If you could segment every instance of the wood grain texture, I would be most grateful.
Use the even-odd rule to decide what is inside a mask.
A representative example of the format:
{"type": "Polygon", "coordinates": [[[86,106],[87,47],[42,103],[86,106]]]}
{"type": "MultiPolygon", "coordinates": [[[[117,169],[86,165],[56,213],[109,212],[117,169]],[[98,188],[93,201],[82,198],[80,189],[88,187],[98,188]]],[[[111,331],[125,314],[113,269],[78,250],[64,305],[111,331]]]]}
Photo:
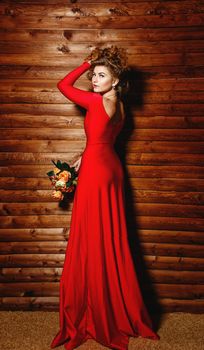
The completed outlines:
{"type": "MultiPolygon", "coordinates": [[[[83,151],[87,141],[83,130],[84,112],[66,98],[57,90],[57,82],[83,61],[92,47],[113,44],[126,48],[133,74],[127,104],[126,122],[118,142],[118,148],[125,174],[127,221],[131,244],[131,249],[145,295],[151,307],[156,310],[160,307],[165,311],[204,312],[204,274],[204,110],[204,5],[202,1],[158,1],[152,0],[128,1],[108,0],[90,1],[78,0],[75,4],[64,0],[28,0],[9,1],[5,0],[0,3],[0,98],[1,102],[0,121],[0,276],[0,310],[59,310],[59,285],[69,233],[71,215],[73,204],[71,200],[66,210],[60,208],[57,201],[52,198],[52,189],[45,173],[52,168],[51,159],[73,162],[83,151]],[[156,296],[159,305],[151,304],[152,290],[156,296]]],[[[76,87],[86,90],[90,89],[90,83],[84,75],[75,83],[76,87]]]]}

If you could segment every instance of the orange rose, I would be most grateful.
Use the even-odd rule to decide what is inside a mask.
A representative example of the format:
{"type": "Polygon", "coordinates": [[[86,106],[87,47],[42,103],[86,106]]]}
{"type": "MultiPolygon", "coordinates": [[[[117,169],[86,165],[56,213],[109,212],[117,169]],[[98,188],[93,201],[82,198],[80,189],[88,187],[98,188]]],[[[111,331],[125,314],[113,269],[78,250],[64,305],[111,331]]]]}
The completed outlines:
{"type": "Polygon", "coordinates": [[[63,181],[67,182],[70,177],[71,177],[71,173],[65,170],[66,171],[61,172],[59,175],[59,179],[62,179],[63,181]]]}

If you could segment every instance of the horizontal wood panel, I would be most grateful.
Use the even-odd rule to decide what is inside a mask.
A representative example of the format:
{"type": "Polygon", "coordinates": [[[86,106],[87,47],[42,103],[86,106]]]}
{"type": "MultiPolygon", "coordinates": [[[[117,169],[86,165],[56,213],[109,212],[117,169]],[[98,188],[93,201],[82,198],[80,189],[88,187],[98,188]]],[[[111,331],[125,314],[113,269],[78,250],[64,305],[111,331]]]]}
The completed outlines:
{"type": "MultiPolygon", "coordinates": [[[[203,231],[204,219],[202,218],[189,218],[165,217],[143,216],[137,216],[137,227],[145,229],[159,229],[182,230],[194,230],[203,231]]],[[[25,216],[8,216],[6,217],[2,216],[1,221],[1,228],[10,228],[14,227],[19,228],[26,228],[49,227],[67,227],[70,221],[70,215],[63,216],[55,215],[33,215],[25,216]]]]}
{"type": "MultiPolygon", "coordinates": [[[[72,116],[39,116],[33,115],[21,114],[15,113],[17,114],[5,114],[1,115],[1,128],[40,128],[44,127],[49,128],[73,128],[77,129],[79,128],[83,128],[84,121],[84,117],[72,116]]],[[[140,114],[136,116],[132,115],[131,119],[127,117],[126,124],[129,124],[131,121],[132,127],[139,129],[147,128],[160,129],[171,129],[204,128],[204,117],[184,116],[162,116],[156,115],[147,117],[140,114]]],[[[124,124],[124,128],[126,127],[124,124]]]]}
{"type": "MultiPolygon", "coordinates": [[[[48,253],[49,254],[65,254],[67,243],[66,241],[58,242],[39,242],[0,242],[0,253],[3,254],[13,253],[26,254],[48,253]]],[[[150,243],[142,242],[141,247],[142,253],[146,255],[154,255],[152,254],[163,256],[174,256],[197,257],[204,256],[204,249],[202,245],[184,244],[179,245],[177,244],[155,243],[150,243]]]]}
{"type": "MultiPolygon", "coordinates": [[[[193,205],[193,204],[200,205],[204,205],[204,192],[197,191],[197,192],[190,191],[189,190],[187,194],[186,191],[181,192],[171,191],[165,191],[157,190],[159,191],[138,189],[131,192],[132,196],[132,200],[136,201],[138,203],[161,203],[159,204],[165,203],[193,205]]],[[[52,190],[28,190],[8,191],[10,190],[4,191],[0,190],[2,201],[9,203],[10,202],[17,202],[26,203],[31,201],[40,203],[43,202],[57,202],[57,200],[52,197],[52,190]]]]}
{"type": "MultiPolygon", "coordinates": [[[[191,178],[199,178],[203,179],[203,167],[195,166],[190,167],[190,168],[183,165],[179,166],[174,166],[173,164],[170,168],[168,165],[155,166],[147,165],[128,165],[124,168],[128,170],[127,171],[129,176],[135,178],[176,178],[178,179],[182,178],[186,179],[191,178]]],[[[49,165],[44,165],[40,164],[32,165],[13,165],[0,167],[0,175],[3,177],[10,177],[11,186],[15,181],[19,181],[19,185],[22,189],[22,184],[28,182],[29,186],[33,188],[31,184],[34,183],[34,187],[36,185],[35,181],[41,181],[42,178],[46,178],[47,184],[49,183],[47,175],[46,175],[49,170],[52,169],[52,163],[49,165]],[[19,178],[28,178],[22,180],[19,178]],[[33,180],[34,176],[37,180],[33,180]]]]}
{"type": "MultiPolygon", "coordinates": [[[[48,55],[54,54],[56,58],[57,56],[61,57],[62,52],[66,53],[79,54],[83,56],[85,51],[87,50],[87,43],[73,43],[70,41],[68,42],[66,37],[62,37],[57,41],[50,42],[52,40],[37,41],[30,37],[30,41],[25,42],[23,41],[19,41],[19,37],[18,39],[12,42],[10,41],[0,40],[0,52],[10,54],[25,54],[29,51],[30,54],[36,54],[40,51],[43,43],[43,52],[48,55]]],[[[203,40],[188,40],[188,50],[186,50],[186,40],[164,40],[160,41],[158,46],[158,41],[148,41],[150,40],[142,41],[129,41],[128,34],[126,42],[118,40],[116,45],[123,46],[127,51],[128,55],[141,54],[148,54],[179,53],[184,51],[189,52],[204,52],[203,44],[203,40]]],[[[115,44],[115,41],[110,39],[108,45],[115,44]]]]}
{"type": "MultiPolygon", "coordinates": [[[[1,129],[1,140],[8,140],[10,139],[15,140],[29,140],[27,139],[36,140],[44,140],[65,140],[69,141],[70,139],[73,141],[78,140],[76,141],[82,140],[86,142],[85,131],[80,129],[55,129],[53,133],[53,128],[45,128],[41,129],[37,128],[19,128],[17,129],[11,129],[8,134],[8,129],[1,129]]],[[[131,131],[131,135],[128,135],[130,140],[138,141],[143,140],[156,140],[160,141],[165,140],[176,141],[204,141],[204,129],[174,129],[172,133],[172,129],[136,129],[131,131]]],[[[124,130],[123,135],[128,138],[124,130]]]]}
{"type": "Polygon", "coordinates": [[[132,193],[135,198],[135,200],[139,203],[160,203],[191,204],[195,204],[200,205],[204,203],[203,198],[204,193],[202,192],[195,192],[187,191],[189,192],[183,191],[184,192],[168,191],[155,191],[151,190],[147,191],[148,190],[136,190],[132,193]]]}
{"type": "MultiPolygon", "coordinates": [[[[35,268],[42,267],[63,267],[65,255],[63,254],[45,254],[10,254],[0,255],[0,267],[31,267],[35,268]]],[[[158,256],[144,255],[143,257],[147,268],[155,270],[156,269],[163,269],[179,271],[187,270],[192,271],[203,271],[204,267],[204,259],[200,258],[192,257],[158,256]]]]}
{"type": "MultiPolygon", "coordinates": [[[[62,272],[62,268],[43,268],[45,267],[35,269],[31,268],[9,268],[0,268],[0,282],[39,282],[43,281],[47,282],[52,281],[56,282],[60,281],[61,276],[62,272]]],[[[152,282],[156,282],[174,284],[190,284],[188,283],[202,284],[204,276],[204,272],[200,271],[178,271],[156,270],[149,270],[148,274],[152,282]]]]}
{"type": "Polygon", "coordinates": [[[4,297],[0,298],[0,306],[1,310],[30,310],[48,310],[50,311],[59,310],[59,297],[45,297],[41,296],[43,297],[4,297]]]}
{"type": "MultiPolygon", "coordinates": [[[[203,218],[204,206],[192,205],[173,204],[147,203],[138,203],[137,201],[131,204],[134,205],[135,216],[143,216],[147,215],[156,216],[161,216],[189,217],[197,217],[203,218]]],[[[57,202],[51,202],[44,203],[46,202],[40,203],[33,202],[29,203],[0,203],[0,216],[5,216],[9,215],[13,216],[20,215],[18,216],[31,215],[46,215],[50,214],[57,215],[65,215],[64,211],[57,202]]],[[[67,213],[69,209],[70,213],[73,207],[73,203],[74,202],[70,201],[67,211],[67,213]]]]}
{"type": "MultiPolygon", "coordinates": [[[[44,296],[46,297],[40,296],[42,297],[4,297],[0,298],[0,304],[1,310],[33,310],[55,311],[59,311],[59,297],[52,297],[44,296]]],[[[185,312],[202,313],[204,306],[204,301],[200,299],[196,299],[190,300],[186,299],[182,300],[183,299],[167,298],[159,298],[158,300],[164,311],[165,312],[185,312]]],[[[155,304],[152,306],[155,307],[155,304]]]]}
{"type": "MultiPolygon", "coordinates": [[[[48,63],[53,66],[67,66],[67,59],[71,65],[79,66],[83,61],[85,57],[90,53],[87,49],[83,56],[75,54],[70,55],[63,53],[63,57],[53,58],[53,55],[43,54],[40,57],[39,54],[30,54],[30,53],[26,55],[22,54],[0,54],[0,64],[13,65],[22,65],[20,64],[29,65],[38,65],[40,59],[41,65],[46,66],[48,63]]],[[[183,64],[183,53],[164,53],[162,54],[137,54],[129,55],[129,65],[142,67],[153,66],[179,66],[183,64]]],[[[187,52],[185,58],[185,64],[189,66],[199,65],[203,66],[204,53],[187,52]]],[[[1,15],[0,17],[0,24],[1,22],[1,15]]]]}
{"type": "MultiPolygon", "coordinates": [[[[121,146],[122,150],[127,151],[127,157],[133,161],[137,159],[141,161],[142,157],[141,158],[140,154],[138,158],[138,152],[147,153],[152,153],[152,158],[154,155],[154,153],[159,153],[161,157],[169,156],[168,153],[178,154],[177,155],[179,158],[179,154],[188,154],[185,157],[188,159],[189,154],[197,154],[191,157],[192,162],[202,160],[202,155],[198,155],[199,153],[203,153],[204,145],[204,141],[190,141],[192,142],[184,141],[183,142],[177,141],[157,141],[153,140],[143,141],[128,141],[123,140],[123,144],[121,146]]],[[[39,153],[42,158],[45,155],[41,153],[52,153],[54,158],[56,153],[64,153],[63,157],[67,157],[71,152],[75,152],[75,154],[81,153],[85,150],[86,144],[86,140],[81,141],[72,139],[73,140],[4,140],[0,141],[0,149],[1,153],[6,152],[12,152],[14,155],[19,152],[25,152],[22,150],[26,150],[25,154],[25,158],[27,153],[27,152],[34,153],[34,156],[38,157],[39,153]]],[[[13,154],[9,154],[9,158],[11,158],[13,154]]],[[[18,155],[19,157],[24,155],[18,155]]],[[[148,158],[148,155],[145,157],[148,158]]]]}
{"type": "Polygon", "coordinates": [[[200,258],[177,257],[173,257],[169,256],[170,257],[164,256],[155,256],[145,255],[144,258],[145,263],[147,267],[147,268],[155,270],[156,269],[163,269],[179,271],[185,270],[194,271],[203,271],[204,261],[204,259],[200,258]]]}
{"type": "MultiPolygon", "coordinates": [[[[77,115],[86,116],[80,112],[74,104],[69,103],[67,98],[66,103],[60,104],[53,104],[55,103],[46,104],[38,103],[33,109],[33,104],[13,103],[1,104],[1,114],[14,113],[27,113],[32,114],[35,112],[36,115],[44,114],[43,115],[49,114],[47,115],[54,115],[58,114],[67,116],[75,114],[77,115]]],[[[159,115],[168,114],[172,114],[172,116],[182,115],[186,115],[203,116],[204,110],[204,104],[199,104],[199,108],[195,108],[195,103],[191,104],[187,103],[183,104],[172,103],[168,103],[160,104],[161,103],[145,104],[141,105],[137,105],[137,113],[144,113],[144,115],[161,114],[159,115]]]]}
{"type": "MultiPolygon", "coordinates": [[[[174,152],[169,153],[167,152],[163,153],[157,152],[158,153],[145,152],[148,148],[147,144],[144,150],[144,153],[141,154],[142,142],[140,142],[135,153],[129,153],[126,158],[126,165],[132,164],[139,165],[164,165],[197,165],[204,165],[204,154],[194,154],[198,152],[197,151],[202,153],[202,147],[199,148],[199,142],[196,144],[190,145],[191,149],[188,154],[183,154],[182,151],[185,151],[185,148],[178,145],[178,153],[173,153],[176,152],[176,147],[172,147],[174,152]]],[[[81,156],[83,152],[73,153],[69,152],[65,153],[44,153],[46,152],[40,153],[34,152],[30,153],[14,152],[0,152],[0,166],[5,164],[10,165],[34,165],[39,164],[52,166],[51,161],[58,159],[70,163],[70,165],[81,156]]],[[[149,144],[149,152],[153,148],[158,150],[159,144],[162,149],[161,143],[156,143],[156,145],[149,144]]],[[[203,178],[203,170],[202,172],[194,174],[194,178],[203,178]]],[[[4,183],[4,187],[5,189],[8,183],[4,183]]]]}
{"type": "Polygon", "coordinates": [[[26,254],[34,254],[36,253],[41,254],[39,253],[47,254],[45,253],[52,254],[65,254],[67,243],[67,241],[55,242],[39,242],[35,241],[37,242],[0,242],[0,253],[3,254],[13,253],[26,254]]]}
{"type": "Polygon", "coordinates": [[[30,267],[35,268],[42,267],[63,267],[65,256],[64,254],[45,254],[41,253],[43,254],[12,254],[0,255],[0,267],[30,267]]]}
{"type": "Polygon", "coordinates": [[[165,1],[160,8],[157,1],[152,1],[150,6],[149,1],[140,1],[136,3],[131,1],[130,2],[126,1],[122,3],[120,1],[114,9],[114,1],[109,1],[106,5],[105,1],[98,2],[96,13],[96,4],[89,2],[85,4],[83,2],[76,5],[71,3],[61,4],[59,3],[52,6],[52,4],[36,4],[32,5],[32,3],[28,4],[25,1],[23,5],[17,4],[0,4],[0,16],[5,14],[19,17],[27,14],[28,18],[38,17],[43,15],[47,17],[76,17],[87,17],[96,16],[100,18],[102,16],[113,15],[121,17],[124,16],[138,16],[155,14],[156,15],[164,15],[162,16],[178,13],[176,14],[200,13],[204,12],[204,5],[200,2],[193,2],[189,1],[185,1],[185,6],[180,2],[168,1],[166,5],[165,1]]]}
{"type": "MultiPolygon", "coordinates": [[[[9,283],[9,282],[5,284],[0,283],[0,297],[4,296],[6,297],[13,296],[17,296],[21,297],[26,296],[58,296],[59,290],[59,282],[52,283],[46,282],[36,282],[22,283],[18,282],[14,283],[9,283]]],[[[158,297],[174,298],[181,299],[191,299],[198,298],[202,299],[204,291],[204,286],[200,285],[190,284],[182,285],[174,284],[152,284],[156,292],[158,297]]],[[[147,285],[145,289],[148,289],[148,285],[147,285]]]]}
{"type": "MultiPolygon", "coordinates": [[[[0,242],[9,242],[16,241],[14,242],[45,241],[63,241],[68,239],[69,231],[69,225],[65,228],[37,228],[21,229],[17,228],[5,229],[0,229],[0,242]]],[[[176,243],[193,244],[204,244],[204,236],[202,231],[181,231],[177,230],[173,231],[167,230],[151,230],[139,229],[135,232],[133,229],[132,234],[139,238],[140,242],[176,243]]],[[[128,235],[132,232],[128,229],[128,235]]]]}
{"type": "MultiPolygon", "coordinates": [[[[18,0],[18,3],[21,4],[41,4],[42,6],[41,0],[18,0]]],[[[98,3],[103,3],[101,4],[108,3],[120,4],[122,0],[98,0],[98,3]]],[[[54,0],[46,0],[46,4],[56,4],[56,1],[54,0]]],[[[57,0],[58,4],[67,4],[67,0],[57,0]]],[[[143,0],[139,0],[139,2],[143,2],[145,3],[148,1],[148,3],[155,2],[155,0],[143,0]]],[[[135,2],[135,0],[124,0],[123,3],[130,3],[130,4],[135,2]]],[[[78,0],[79,5],[80,4],[84,4],[83,3],[87,4],[87,1],[85,0],[78,0]]],[[[89,0],[89,3],[95,3],[95,0],[89,0]]],[[[7,0],[3,0],[5,1],[7,0]]]]}
{"type": "MultiPolygon", "coordinates": [[[[3,282],[7,282],[5,281],[12,282],[18,281],[21,282],[33,282],[31,281],[38,282],[44,281],[46,282],[53,281],[55,282],[60,281],[61,276],[62,272],[62,268],[46,268],[42,267],[44,268],[39,268],[35,269],[31,268],[1,268],[0,271],[0,281],[3,282]]],[[[195,274],[195,279],[199,281],[199,275],[196,276],[195,274]]],[[[202,276],[202,272],[197,272],[200,273],[202,276]]]]}
{"type": "MultiPolygon", "coordinates": [[[[11,29],[16,27],[24,29],[59,29],[70,28],[74,29],[78,28],[82,29],[99,28],[109,28],[116,29],[121,28],[132,29],[140,27],[145,28],[179,27],[188,26],[198,26],[203,24],[203,13],[191,13],[193,14],[179,13],[170,14],[166,13],[163,17],[159,14],[161,13],[155,14],[139,15],[139,16],[121,13],[113,10],[108,12],[108,7],[106,13],[102,13],[100,16],[87,13],[85,17],[81,17],[79,13],[68,16],[62,15],[48,16],[41,12],[36,15],[28,17],[27,10],[24,10],[24,14],[15,14],[14,16],[15,10],[9,14],[9,9],[8,11],[8,16],[0,15],[0,29],[7,28],[11,29]],[[77,16],[77,21],[72,20],[77,16]]],[[[29,4],[28,8],[30,8],[29,4]]]]}
{"type": "MultiPolygon", "coordinates": [[[[58,80],[67,74],[71,69],[66,68],[62,68],[55,71],[55,75],[51,77],[53,78],[37,77],[34,75],[32,79],[27,78],[27,79],[18,78],[8,79],[8,76],[2,79],[2,84],[0,87],[0,91],[10,93],[15,91],[17,93],[28,92],[38,93],[45,92],[44,89],[48,93],[55,92],[59,93],[57,86],[58,80]]],[[[165,78],[166,77],[160,78],[149,77],[146,83],[145,89],[144,93],[155,93],[153,96],[157,97],[156,93],[160,92],[174,92],[176,91],[189,93],[190,91],[195,92],[204,92],[204,77],[195,78],[197,77],[184,77],[179,79],[171,77],[165,78]]],[[[91,82],[89,82],[87,78],[85,78],[83,74],[74,84],[74,86],[83,90],[87,90],[91,88],[91,82]]],[[[138,77],[137,82],[132,82],[133,85],[138,86],[143,83],[145,77],[138,77]]],[[[137,92],[129,90],[129,95],[133,96],[137,96],[137,92]]]]}
{"type": "MultiPolygon", "coordinates": [[[[35,229],[37,228],[31,229],[33,228],[27,229],[18,229],[14,228],[10,229],[1,229],[0,227],[0,241],[53,241],[62,241],[66,239],[67,239],[68,233],[68,229],[70,228],[43,228],[35,229]]],[[[193,232],[192,235],[194,236],[193,232]]]]}
{"type": "MultiPolygon", "coordinates": [[[[31,104],[38,103],[52,103],[53,101],[60,104],[69,102],[67,98],[63,95],[56,92],[47,92],[43,91],[35,92],[25,91],[21,92],[7,92],[1,91],[0,96],[2,103],[33,103],[31,104]]],[[[196,103],[203,103],[204,99],[204,91],[198,91],[194,90],[192,91],[177,91],[177,93],[169,91],[165,92],[161,91],[155,92],[148,92],[143,94],[143,97],[146,104],[157,103],[162,103],[160,104],[168,103],[172,100],[172,104],[179,103],[195,103],[195,98],[197,101],[196,103]]],[[[135,94],[129,95],[130,102],[140,104],[140,99],[135,90],[135,94]]]]}
{"type": "Polygon", "coordinates": [[[153,282],[173,284],[179,283],[177,284],[183,284],[183,285],[195,282],[195,284],[203,284],[204,275],[204,271],[177,271],[157,270],[151,270],[147,272],[153,282]]]}
{"type": "MultiPolygon", "coordinates": [[[[186,299],[203,299],[204,287],[203,285],[192,285],[188,284],[182,285],[183,284],[178,285],[168,284],[162,284],[158,283],[160,284],[153,284],[153,286],[156,292],[159,297],[171,298],[186,299]]],[[[145,287],[148,289],[148,286],[145,287]]]]}
{"type": "MultiPolygon", "coordinates": [[[[92,28],[84,30],[79,28],[77,30],[69,28],[57,30],[36,29],[32,30],[28,29],[19,29],[15,28],[15,32],[11,29],[5,28],[0,32],[3,36],[3,39],[6,43],[15,41],[28,43],[33,42],[51,43],[58,42],[65,38],[70,43],[87,43],[87,41],[95,43],[99,42],[106,44],[107,41],[116,42],[116,43],[121,42],[125,45],[127,41],[132,41],[133,46],[139,41],[143,42],[160,41],[166,41],[197,40],[202,40],[204,37],[204,31],[202,27],[192,26],[194,27],[172,27],[170,31],[169,28],[141,28],[129,29],[119,28],[114,30],[105,28],[101,29],[92,28]]],[[[67,7],[67,0],[66,1],[66,5],[67,7]]]]}
{"type": "Polygon", "coordinates": [[[202,299],[196,299],[192,300],[184,299],[185,300],[177,299],[165,298],[161,298],[160,297],[159,302],[165,312],[181,312],[198,313],[198,314],[202,313],[202,311],[204,307],[204,303],[202,299]]]}
{"type": "MultiPolygon", "coordinates": [[[[36,79],[40,79],[40,81],[47,79],[49,82],[51,79],[55,79],[55,83],[68,73],[68,69],[67,65],[55,66],[54,71],[52,66],[45,65],[41,66],[36,61],[36,65],[32,65],[28,66],[23,64],[16,66],[15,64],[15,69],[13,69],[13,66],[4,64],[3,66],[0,66],[0,77],[3,79],[8,79],[8,75],[10,78],[17,78],[22,79],[23,74],[24,80],[29,78],[36,79]]],[[[190,67],[186,65],[176,66],[171,64],[167,66],[151,66],[142,67],[142,72],[143,80],[147,82],[148,80],[152,78],[156,79],[165,78],[171,79],[173,76],[180,79],[187,78],[200,78],[204,76],[204,66],[196,66],[190,67]]],[[[70,71],[77,66],[73,63],[68,65],[70,71]]],[[[138,79],[141,79],[141,74],[139,74],[138,79]]],[[[80,29],[76,31],[80,34],[80,29]]],[[[192,30],[196,28],[192,26],[192,30]]],[[[113,33],[111,30],[111,36],[113,33]]],[[[83,78],[82,76],[80,82],[83,78]]],[[[49,33],[52,31],[48,31],[49,33]]],[[[1,34],[1,28],[0,31],[1,34]]]]}

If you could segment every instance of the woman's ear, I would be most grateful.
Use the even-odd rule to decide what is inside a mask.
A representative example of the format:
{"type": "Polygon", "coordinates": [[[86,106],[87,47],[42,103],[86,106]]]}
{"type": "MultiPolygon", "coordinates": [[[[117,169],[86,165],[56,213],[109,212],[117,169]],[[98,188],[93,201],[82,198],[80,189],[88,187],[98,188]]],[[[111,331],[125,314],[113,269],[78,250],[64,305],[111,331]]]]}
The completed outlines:
{"type": "Polygon", "coordinates": [[[119,80],[118,78],[117,78],[113,80],[112,85],[114,87],[118,84],[119,80]]]}

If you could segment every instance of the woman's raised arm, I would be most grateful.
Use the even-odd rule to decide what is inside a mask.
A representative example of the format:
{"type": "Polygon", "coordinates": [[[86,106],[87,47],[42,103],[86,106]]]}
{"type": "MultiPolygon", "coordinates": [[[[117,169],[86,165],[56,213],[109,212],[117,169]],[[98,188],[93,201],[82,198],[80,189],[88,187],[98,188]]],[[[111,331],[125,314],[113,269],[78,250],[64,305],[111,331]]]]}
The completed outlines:
{"type": "Polygon", "coordinates": [[[57,88],[61,91],[63,95],[75,103],[87,109],[89,108],[89,105],[91,101],[94,94],[94,92],[91,92],[79,89],[75,87],[73,87],[74,82],[86,71],[88,70],[91,65],[92,64],[88,61],[84,61],[81,65],[70,72],[61,80],[57,83],[57,88]]]}

